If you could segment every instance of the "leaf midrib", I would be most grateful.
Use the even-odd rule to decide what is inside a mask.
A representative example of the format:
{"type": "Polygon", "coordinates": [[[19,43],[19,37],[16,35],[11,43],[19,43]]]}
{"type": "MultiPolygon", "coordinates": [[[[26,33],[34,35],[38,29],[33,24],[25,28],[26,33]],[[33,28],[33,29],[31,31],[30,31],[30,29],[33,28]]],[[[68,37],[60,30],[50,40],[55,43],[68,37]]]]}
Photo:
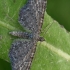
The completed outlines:
{"type": "Polygon", "coordinates": [[[9,24],[7,24],[7,23],[0,20],[0,26],[2,26],[8,29],[13,30],[17,30],[17,28],[9,24]]]}
{"type": "Polygon", "coordinates": [[[70,61],[70,55],[62,50],[57,48],[54,46],[50,44],[45,41],[40,43],[42,44],[41,45],[45,46],[46,47],[53,52],[62,57],[68,61],[70,61]]]}

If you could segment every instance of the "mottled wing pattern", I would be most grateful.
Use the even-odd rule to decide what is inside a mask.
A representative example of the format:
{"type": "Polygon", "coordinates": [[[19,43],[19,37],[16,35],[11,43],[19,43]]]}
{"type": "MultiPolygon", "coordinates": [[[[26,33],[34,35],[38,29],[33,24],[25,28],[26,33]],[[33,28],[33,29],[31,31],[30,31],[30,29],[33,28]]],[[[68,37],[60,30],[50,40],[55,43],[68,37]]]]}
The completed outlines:
{"type": "Polygon", "coordinates": [[[10,56],[10,57],[12,65],[12,70],[30,70],[31,61],[33,57],[34,52],[33,54],[32,52],[36,49],[34,49],[35,45],[31,40],[15,40],[13,44],[12,45],[12,46],[10,50],[10,54],[9,52],[10,56]]]}
{"type": "Polygon", "coordinates": [[[27,4],[25,6],[21,8],[19,13],[19,22],[21,25],[27,29],[31,30],[31,31],[36,31],[37,32],[40,31],[41,27],[40,26],[42,26],[43,20],[44,19],[44,12],[45,12],[45,8],[46,8],[46,0],[28,0],[27,4]],[[37,30],[37,31],[36,31],[37,30]]]}
{"type": "MultiPolygon", "coordinates": [[[[31,38],[33,39],[27,40],[29,39],[25,40],[15,40],[12,45],[10,50],[9,54],[11,61],[12,66],[12,70],[30,70],[31,63],[35,52],[37,42],[39,38],[39,35],[43,21],[44,17],[44,14],[46,6],[46,0],[28,0],[27,4],[22,8],[21,9],[19,15],[19,22],[21,25],[22,26],[31,31],[33,37],[31,38]]],[[[21,32],[19,32],[15,34],[17,36],[21,34],[17,34],[21,32]]]]}
{"type": "Polygon", "coordinates": [[[35,13],[34,8],[32,11],[32,7],[30,3],[29,2],[22,8],[21,9],[19,13],[19,22],[21,25],[21,26],[25,27],[26,31],[28,28],[28,30],[32,30],[33,26],[33,24],[37,22],[35,13]]]}

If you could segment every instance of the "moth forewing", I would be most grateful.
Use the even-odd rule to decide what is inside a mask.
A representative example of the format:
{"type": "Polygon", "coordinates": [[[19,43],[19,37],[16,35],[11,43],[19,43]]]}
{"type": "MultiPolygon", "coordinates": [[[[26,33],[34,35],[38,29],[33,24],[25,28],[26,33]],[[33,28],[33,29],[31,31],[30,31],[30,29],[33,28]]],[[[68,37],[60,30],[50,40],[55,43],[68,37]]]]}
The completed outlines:
{"type": "Polygon", "coordinates": [[[12,65],[12,69],[15,70],[20,70],[22,67],[22,70],[27,70],[28,69],[29,70],[32,60],[35,49],[34,50],[35,44],[30,40],[15,40],[13,43],[9,53],[11,55],[9,55],[11,60],[13,61],[11,61],[12,65]]]}

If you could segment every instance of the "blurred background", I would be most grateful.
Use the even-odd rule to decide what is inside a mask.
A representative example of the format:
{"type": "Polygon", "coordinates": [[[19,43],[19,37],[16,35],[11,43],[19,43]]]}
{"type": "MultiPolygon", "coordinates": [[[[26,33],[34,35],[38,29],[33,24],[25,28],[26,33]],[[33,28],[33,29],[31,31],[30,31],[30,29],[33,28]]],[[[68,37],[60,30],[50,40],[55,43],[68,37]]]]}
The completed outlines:
{"type": "Polygon", "coordinates": [[[68,30],[66,31],[70,31],[70,0],[48,0],[47,7],[47,12],[52,18],[56,20],[68,30]]]}

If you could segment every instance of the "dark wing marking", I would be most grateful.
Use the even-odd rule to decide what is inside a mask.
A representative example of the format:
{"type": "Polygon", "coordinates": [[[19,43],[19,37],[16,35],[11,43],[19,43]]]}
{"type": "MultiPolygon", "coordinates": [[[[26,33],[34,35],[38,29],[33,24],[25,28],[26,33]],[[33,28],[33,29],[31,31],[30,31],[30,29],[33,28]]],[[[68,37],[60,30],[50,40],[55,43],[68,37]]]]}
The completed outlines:
{"type": "Polygon", "coordinates": [[[10,50],[9,55],[11,60],[12,66],[12,70],[30,70],[30,67],[33,56],[35,48],[34,49],[35,45],[32,41],[28,40],[16,40],[12,45],[11,49],[10,50]]]}

